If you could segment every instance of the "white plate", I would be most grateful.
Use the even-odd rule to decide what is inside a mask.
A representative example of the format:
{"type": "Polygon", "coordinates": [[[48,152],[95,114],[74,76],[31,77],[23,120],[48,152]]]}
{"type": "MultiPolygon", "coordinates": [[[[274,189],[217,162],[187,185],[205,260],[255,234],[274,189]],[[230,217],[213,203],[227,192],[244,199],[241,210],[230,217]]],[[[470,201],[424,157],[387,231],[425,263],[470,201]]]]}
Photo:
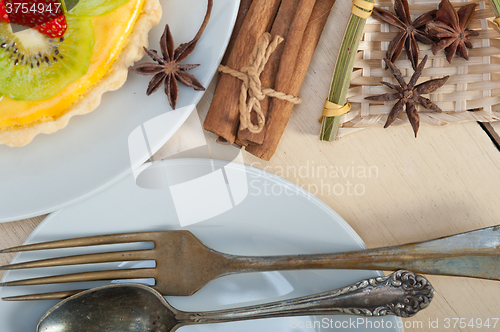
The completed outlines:
{"type": "MultiPolygon", "coordinates": [[[[201,98],[203,93],[181,86],[177,110],[172,112],[162,88],[148,98],[145,93],[151,77],[130,74],[126,84],[120,90],[104,94],[100,108],[85,116],[73,118],[66,128],[51,135],[38,135],[33,142],[22,148],[11,148],[0,144],[0,222],[11,221],[35,216],[54,211],[96,193],[126,175],[131,170],[131,161],[129,157],[128,139],[133,130],[149,120],[168,113],[166,124],[162,126],[162,130],[150,146],[151,153],[156,152],[177,130],[187,118],[201,98]]],[[[225,51],[234,23],[239,5],[238,0],[215,0],[211,19],[195,50],[185,61],[186,63],[201,64],[201,66],[191,71],[206,88],[209,84],[225,51]]],[[[163,19],[150,33],[150,48],[159,50],[159,39],[167,22],[171,28],[176,48],[180,43],[188,41],[194,37],[205,15],[207,0],[160,0],[163,8],[163,19]]],[[[135,168],[151,157],[143,150],[140,155],[134,157],[135,168]]]]}
{"type": "MultiPolygon", "coordinates": [[[[126,232],[183,229],[191,230],[205,245],[222,252],[241,255],[271,255],[319,253],[363,249],[364,243],[341,217],[316,198],[290,182],[264,171],[234,163],[196,159],[166,161],[153,165],[153,173],[166,175],[170,188],[153,190],[140,188],[131,175],[91,198],[51,214],[30,236],[26,243],[32,243],[73,237],[126,232]],[[201,220],[223,206],[228,198],[231,204],[228,210],[205,220],[182,228],[179,223],[194,222],[194,218],[201,220]],[[199,192],[193,192],[189,202],[178,199],[189,192],[192,184],[205,195],[205,202],[198,200],[199,192]],[[207,209],[202,206],[211,199],[217,207],[207,209]],[[206,196],[207,187],[214,197],[206,196]],[[189,214],[186,207],[198,212],[189,214]]],[[[173,306],[186,311],[209,310],[249,305],[311,294],[344,286],[361,279],[381,275],[375,271],[316,270],[241,274],[215,279],[191,297],[166,297],[173,306]]],[[[183,331],[328,331],[336,328],[307,328],[308,324],[323,323],[323,317],[309,317],[272,319],[182,328],[183,331]]],[[[20,332],[33,331],[40,316],[58,301],[30,302],[0,302],[0,332],[20,332]]],[[[133,267],[148,266],[148,263],[120,263],[7,272],[3,281],[95,269],[112,269],[121,266],[133,267]]],[[[0,297],[65,289],[75,289],[106,284],[102,282],[90,284],[20,287],[0,288],[0,297]]],[[[14,262],[80,253],[101,252],[112,248],[98,247],[24,253],[17,256],[14,262]]],[[[387,329],[380,328],[366,329],[364,324],[353,331],[403,331],[395,327],[401,319],[393,317],[384,317],[384,323],[391,322],[393,328],[387,329]]],[[[334,322],[358,318],[353,316],[330,316],[334,322]]],[[[144,248],[149,244],[133,244],[114,248],[144,248]]],[[[382,319],[369,319],[372,324],[382,319]]]]}

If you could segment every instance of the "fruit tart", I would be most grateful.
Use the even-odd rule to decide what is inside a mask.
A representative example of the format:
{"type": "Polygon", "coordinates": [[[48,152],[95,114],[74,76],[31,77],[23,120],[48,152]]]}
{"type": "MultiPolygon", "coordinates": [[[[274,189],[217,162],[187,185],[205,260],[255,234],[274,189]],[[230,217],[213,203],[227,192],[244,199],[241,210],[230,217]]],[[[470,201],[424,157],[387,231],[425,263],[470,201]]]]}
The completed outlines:
{"type": "MultiPolygon", "coordinates": [[[[65,0],[0,0],[0,143],[14,147],[26,145],[39,133],[49,134],[65,127],[71,117],[92,112],[99,104],[103,93],[117,89],[125,83],[129,66],[143,57],[144,53],[143,47],[147,46],[147,35],[151,28],[159,22],[161,15],[161,7],[158,0],[65,0]],[[62,11],[52,17],[44,16],[44,20],[39,19],[37,9],[45,9],[50,5],[55,7],[60,2],[62,11]],[[28,12],[17,17],[12,14],[16,5],[23,2],[27,3],[28,12]],[[13,22],[30,27],[13,33],[13,22]]],[[[21,6],[17,6],[21,10],[26,9],[21,6]]]]}

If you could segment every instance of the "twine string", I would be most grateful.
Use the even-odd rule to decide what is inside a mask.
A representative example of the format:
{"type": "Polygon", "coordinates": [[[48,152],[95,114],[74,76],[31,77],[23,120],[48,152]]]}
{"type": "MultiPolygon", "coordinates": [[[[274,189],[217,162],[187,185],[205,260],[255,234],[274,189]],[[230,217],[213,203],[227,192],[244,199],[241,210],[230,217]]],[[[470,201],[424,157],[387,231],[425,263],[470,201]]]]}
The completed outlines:
{"type": "Polygon", "coordinates": [[[249,64],[243,67],[238,71],[223,65],[219,65],[219,71],[223,73],[228,74],[242,81],[239,99],[240,125],[240,129],[247,129],[254,134],[262,132],[265,124],[265,116],[263,113],[260,102],[267,96],[290,102],[294,104],[299,104],[303,101],[298,97],[279,92],[269,88],[262,88],[260,76],[271,55],[277,47],[284,39],[277,35],[273,39],[269,33],[264,33],[259,40],[252,53],[249,64]],[[252,111],[256,113],[257,117],[257,124],[254,124],[251,120],[252,111]]]}

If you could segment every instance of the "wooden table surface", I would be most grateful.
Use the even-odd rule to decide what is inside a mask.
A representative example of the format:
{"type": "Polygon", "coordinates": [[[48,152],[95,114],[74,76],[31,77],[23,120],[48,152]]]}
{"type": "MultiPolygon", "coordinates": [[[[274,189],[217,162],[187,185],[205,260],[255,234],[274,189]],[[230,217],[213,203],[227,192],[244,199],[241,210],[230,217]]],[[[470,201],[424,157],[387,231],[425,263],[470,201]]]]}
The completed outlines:
{"type": "MultiPolygon", "coordinates": [[[[265,169],[284,177],[316,195],[344,218],[370,247],[386,246],[425,240],[498,224],[500,217],[500,153],[476,122],[442,127],[421,126],[418,139],[414,138],[410,126],[396,127],[387,129],[371,128],[349,135],[334,143],[318,142],[319,124],[317,120],[326,96],[336,56],[350,8],[351,0],[338,0],[331,15],[301,92],[304,103],[295,108],[276,155],[270,162],[264,162],[244,152],[245,164],[265,169]]],[[[408,331],[500,331],[500,321],[493,327],[500,315],[500,282],[493,281],[436,276],[427,276],[437,291],[432,305],[414,318],[404,320],[408,331]],[[477,328],[476,322],[488,320],[491,328],[477,328]],[[466,326],[453,326],[456,318],[462,319],[466,326]],[[446,328],[448,319],[451,326],[446,328]]],[[[0,224],[0,249],[21,244],[45,216],[0,224]]],[[[204,118],[214,90],[214,81],[198,106],[200,119],[204,118]]],[[[175,150],[182,140],[177,135],[166,146],[175,150]]],[[[0,256],[0,264],[7,264],[13,256],[6,254],[0,256]]],[[[206,133],[208,141],[215,141],[213,135],[206,133]]],[[[500,125],[493,125],[500,131],[500,125]]]]}

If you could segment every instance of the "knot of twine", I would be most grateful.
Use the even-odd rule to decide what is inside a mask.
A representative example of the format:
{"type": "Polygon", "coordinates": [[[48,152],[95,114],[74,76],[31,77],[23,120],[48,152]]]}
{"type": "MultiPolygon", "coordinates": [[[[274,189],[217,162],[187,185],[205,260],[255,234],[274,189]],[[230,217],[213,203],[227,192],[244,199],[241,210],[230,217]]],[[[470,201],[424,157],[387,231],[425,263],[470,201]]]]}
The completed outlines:
{"type": "Polygon", "coordinates": [[[294,104],[299,104],[303,101],[300,98],[267,88],[262,88],[260,76],[271,55],[277,47],[284,39],[277,35],[273,40],[269,33],[264,33],[259,40],[253,51],[249,64],[243,67],[238,71],[223,65],[219,65],[219,71],[239,79],[243,82],[240,93],[239,101],[240,123],[240,129],[247,129],[252,133],[261,133],[265,124],[265,115],[263,114],[260,102],[267,96],[290,102],[294,104]],[[253,110],[257,116],[257,125],[251,121],[251,114],[253,110]]]}

